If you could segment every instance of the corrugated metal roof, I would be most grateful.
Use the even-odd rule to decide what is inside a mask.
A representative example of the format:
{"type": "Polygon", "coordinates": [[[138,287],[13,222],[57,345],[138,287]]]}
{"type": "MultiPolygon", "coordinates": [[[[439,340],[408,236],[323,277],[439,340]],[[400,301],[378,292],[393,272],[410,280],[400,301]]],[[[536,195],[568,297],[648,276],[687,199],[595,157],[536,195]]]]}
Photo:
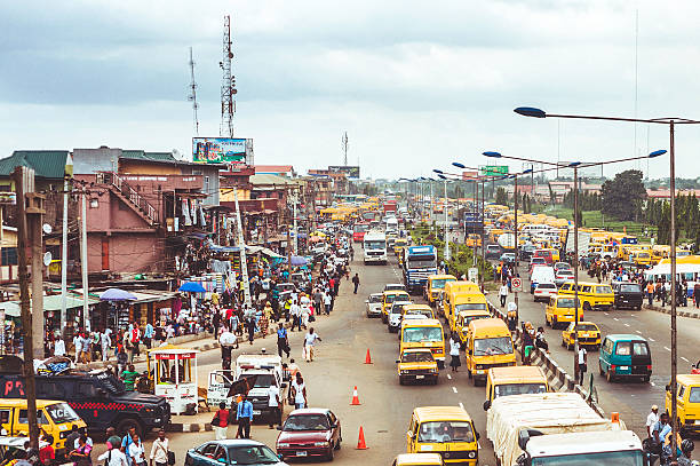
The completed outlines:
{"type": "Polygon", "coordinates": [[[254,174],[256,175],[251,175],[249,180],[251,184],[255,186],[270,185],[276,185],[282,187],[287,186],[296,186],[300,184],[300,182],[284,177],[272,174],[254,174]]]}
{"type": "Polygon", "coordinates": [[[67,159],[69,155],[69,151],[57,150],[38,150],[36,151],[15,151],[10,157],[0,160],[0,176],[9,176],[17,166],[23,166],[35,169],[35,177],[50,179],[63,179],[65,172],[65,167],[67,159]]]}
{"type": "Polygon", "coordinates": [[[136,159],[142,160],[165,161],[177,161],[171,152],[146,152],[142,150],[123,150],[122,153],[121,158],[136,159]]]}

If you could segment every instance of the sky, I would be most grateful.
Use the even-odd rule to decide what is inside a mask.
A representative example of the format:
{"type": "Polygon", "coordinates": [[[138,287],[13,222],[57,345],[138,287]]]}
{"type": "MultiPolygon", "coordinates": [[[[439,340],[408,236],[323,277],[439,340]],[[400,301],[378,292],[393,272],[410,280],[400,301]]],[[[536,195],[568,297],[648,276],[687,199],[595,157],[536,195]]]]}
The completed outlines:
{"type": "MultiPolygon", "coordinates": [[[[234,53],[233,70],[237,85],[235,137],[253,138],[257,164],[292,164],[297,171],[342,164],[341,136],[349,132],[349,164],[360,164],[363,177],[386,178],[429,176],[434,168],[449,171],[454,160],[469,166],[486,165],[484,151],[548,161],[600,161],[639,156],[670,146],[667,128],[640,124],[525,118],[512,112],[515,107],[529,105],[554,113],[654,118],[667,117],[700,118],[700,28],[700,1],[677,0],[670,9],[665,2],[635,0],[441,0],[434,2],[407,0],[230,0],[226,1],[144,0],[29,0],[0,3],[0,158],[20,149],[67,149],[106,146],[155,151],[176,150],[191,158],[191,138],[194,134],[190,93],[189,47],[193,48],[198,89],[200,136],[219,136],[223,16],[231,15],[234,53]]],[[[676,138],[677,177],[700,177],[700,125],[679,127],[676,138]]],[[[650,161],[610,165],[603,170],[608,177],[623,169],[640,168],[651,178],[667,177],[670,169],[667,156],[650,161]]],[[[520,162],[501,160],[515,172],[523,169],[520,162]]]]}

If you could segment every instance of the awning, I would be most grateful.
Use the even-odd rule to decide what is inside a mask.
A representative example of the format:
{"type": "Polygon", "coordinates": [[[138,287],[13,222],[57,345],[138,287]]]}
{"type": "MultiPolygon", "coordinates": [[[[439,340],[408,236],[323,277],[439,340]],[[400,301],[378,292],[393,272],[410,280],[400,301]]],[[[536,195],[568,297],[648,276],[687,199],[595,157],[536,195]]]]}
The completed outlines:
{"type": "MultiPolygon", "coordinates": [[[[62,295],[43,296],[44,311],[60,311],[62,308],[62,295]]],[[[0,309],[5,311],[6,316],[17,317],[21,317],[21,309],[19,301],[7,301],[5,302],[0,302],[0,309]]],[[[83,304],[83,298],[75,295],[68,295],[66,299],[66,309],[82,308],[83,304]]],[[[98,300],[88,297],[88,305],[90,306],[100,302],[98,300]]]]}

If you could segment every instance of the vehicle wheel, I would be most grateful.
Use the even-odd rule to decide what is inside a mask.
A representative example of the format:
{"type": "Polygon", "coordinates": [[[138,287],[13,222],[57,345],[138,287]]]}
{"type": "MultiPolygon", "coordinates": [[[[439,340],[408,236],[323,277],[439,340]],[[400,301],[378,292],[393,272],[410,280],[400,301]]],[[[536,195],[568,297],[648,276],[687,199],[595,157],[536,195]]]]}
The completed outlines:
{"type": "Polygon", "coordinates": [[[561,346],[567,348],[568,350],[568,345],[562,338],[561,346]]]}
{"type": "Polygon", "coordinates": [[[341,450],[342,436],[343,435],[340,435],[338,441],[335,446],[335,450],[341,450]]]}
{"type": "Polygon", "coordinates": [[[335,449],[335,447],[331,448],[330,448],[329,452],[326,457],[328,461],[334,461],[335,449]]]}
{"type": "MultiPolygon", "coordinates": [[[[650,381],[650,377],[649,375],[642,377],[642,380],[644,383],[648,383],[650,381]]],[[[677,424],[680,425],[682,424],[677,424]]]]}
{"type": "Polygon", "coordinates": [[[400,377],[399,380],[400,385],[403,385],[401,386],[405,385],[405,381],[404,379],[400,377]]]}
{"type": "Polygon", "coordinates": [[[586,302],[584,302],[583,305],[583,310],[586,311],[591,311],[591,307],[590,303],[586,302]]]}
{"type": "Polygon", "coordinates": [[[613,380],[612,372],[610,369],[605,375],[607,382],[612,383],[614,379],[613,380]]]}
{"type": "Polygon", "coordinates": [[[134,428],[137,435],[141,438],[143,433],[143,428],[137,420],[128,418],[122,420],[117,424],[116,431],[118,435],[122,436],[126,436],[129,429],[134,428]]]}
{"type": "Polygon", "coordinates": [[[551,322],[551,325],[552,329],[556,329],[556,328],[558,324],[557,320],[554,317],[551,322]]]}
{"type": "Polygon", "coordinates": [[[546,326],[551,327],[551,323],[550,320],[546,319],[546,326]]]}

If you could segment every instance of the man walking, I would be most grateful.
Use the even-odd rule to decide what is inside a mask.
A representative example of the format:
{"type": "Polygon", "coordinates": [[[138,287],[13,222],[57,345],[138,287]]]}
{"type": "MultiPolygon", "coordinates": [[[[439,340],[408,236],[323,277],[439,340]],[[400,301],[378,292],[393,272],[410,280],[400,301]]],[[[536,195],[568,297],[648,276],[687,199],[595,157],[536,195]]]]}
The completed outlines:
{"type": "Polygon", "coordinates": [[[277,341],[278,353],[279,357],[282,357],[282,354],[285,353],[287,358],[291,357],[290,356],[290,348],[288,338],[288,334],[286,329],[282,323],[278,325],[277,334],[277,341]]]}
{"type": "Polygon", "coordinates": [[[268,407],[270,408],[269,417],[269,428],[273,429],[275,423],[280,424],[282,419],[281,415],[280,404],[280,391],[275,382],[273,382],[268,389],[268,407]]]}
{"type": "Polygon", "coordinates": [[[500,303],[501,307],[505,306],[509,290],[509,289],[505,280],[504,280],[499,290],[500,303]]]}
{"type": "Polygon", "coordinates": [[[360,284],[360,281],[358,273],[357,273],[353,276],[352,280],[353,286],[354,284],[354,289],[353,293],[356,294],[357,294],[358,288],[360,284]]]}
{"type": "Polygon", "coordinates": [[[168,466],[169,446],[169,442],[165,435],[165,431],[161,428],[158,433],[158,438],[153,442],[151,450],[150,457],[149,466],[154,466],[154,460],[155,462],[155,466],[168,466]]]}
{"type": "Polygon", "coordinates": [[[246,395],[242,395],[241,400],[238,405],[237,408],[238,430],[236,438],[250,439],[250,428],[253,418],[253,406],[251,402],[247,400],[246,395]]]}
{"type": "Polygon", "coordinates": [[[577,360],[579,373],[579,385],[583,385],[585,374],[587,370],[587,353],[586,349],[581,345],[579,348],[577,360]]]}

